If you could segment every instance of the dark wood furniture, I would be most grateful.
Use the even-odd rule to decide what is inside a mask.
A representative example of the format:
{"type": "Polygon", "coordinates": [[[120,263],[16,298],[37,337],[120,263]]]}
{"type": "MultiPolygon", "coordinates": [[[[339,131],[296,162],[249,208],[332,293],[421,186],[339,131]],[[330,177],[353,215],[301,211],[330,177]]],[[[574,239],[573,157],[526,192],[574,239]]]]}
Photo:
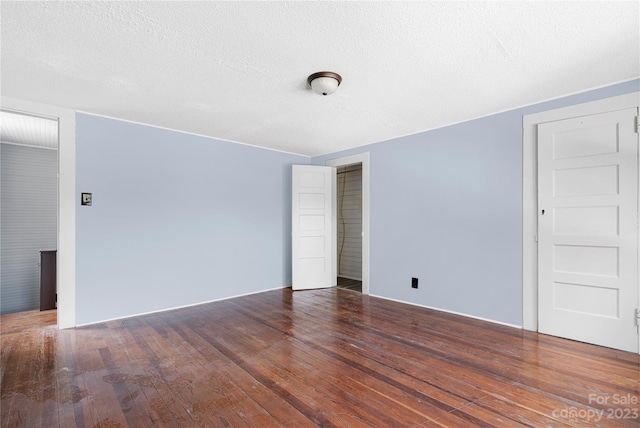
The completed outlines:
{"type": "Polygon", "coordinates": [[[52,250],[50,251],[41,251],[40,260],[41,258],[40,287],[40,311],[55,309],[56,307],[57,286],[56,281],[56,250],[52,250]]]}

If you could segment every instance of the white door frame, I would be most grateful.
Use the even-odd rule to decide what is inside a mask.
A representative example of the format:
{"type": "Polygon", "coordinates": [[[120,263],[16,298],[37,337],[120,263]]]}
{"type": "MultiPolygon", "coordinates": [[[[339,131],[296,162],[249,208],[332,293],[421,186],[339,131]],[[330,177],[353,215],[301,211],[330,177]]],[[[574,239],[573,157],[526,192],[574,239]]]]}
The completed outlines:
{"type": "Polygon", "coordinates": [[[343,166],[360,163],[362,164],[362,294],[370,294],[369,281],[369,254],[370,241],[369,237],[370,225],[370,154],[367,152],[360,154],[338,158],[330,159],[325,162],[326,166],[338,167],[343,166]]]}
{"type": "Polygon", "coordinates": [[[76,219],[76,161],[75,114],[74,110],[6,97],[2,97],[0,103],[2,109],[23,113],[53,118],[58,120],[58,193],[57,280],[57,322],[60,329],[76,327],[76,312],[75,308],[76,296],[75,271],[76,219]]]}
{"type": "Polygon", "coordinates": [[[601,113],[631,108],[638,108],[640,103],[640,91],[623,95],[557,109],[541,112],[523,117],[523,211],[523,328],[532,331],[538,331],[538,254],[537,236],[538,232],[537,217],[538,208],[537,203],[537,125],[542,123],[601,113]]]}

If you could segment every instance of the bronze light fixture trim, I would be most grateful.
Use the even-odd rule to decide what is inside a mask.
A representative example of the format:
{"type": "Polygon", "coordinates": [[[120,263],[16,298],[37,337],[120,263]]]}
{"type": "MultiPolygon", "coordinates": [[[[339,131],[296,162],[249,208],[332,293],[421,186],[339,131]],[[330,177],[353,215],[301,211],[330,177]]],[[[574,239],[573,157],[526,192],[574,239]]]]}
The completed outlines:
{"type": "Polygon", "coordinates": [[[323,96],[329,95],[335,91],[342,81],[342,77],[337,73],[329,71],[320,71],[310,75],[307,80],[309,85],[313,90],[316,93],[323,96]]]}

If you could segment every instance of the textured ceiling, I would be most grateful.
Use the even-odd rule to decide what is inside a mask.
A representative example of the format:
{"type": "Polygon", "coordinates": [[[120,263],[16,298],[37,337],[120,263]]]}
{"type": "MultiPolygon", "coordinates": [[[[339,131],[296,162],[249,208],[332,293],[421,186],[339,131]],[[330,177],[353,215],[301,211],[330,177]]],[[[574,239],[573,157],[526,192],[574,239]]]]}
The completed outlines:
{"type": "Polygon", "coordinates": [[[1,2],[1,95],[55,105],[270,148],[309,155],[322,154],[405,135],[640,76],[639,2],[183,2],[1,2]],[[307,75],[324,69],[341,73],[344,82],[332,96],[315,95],[306,85],[307,75]]]}

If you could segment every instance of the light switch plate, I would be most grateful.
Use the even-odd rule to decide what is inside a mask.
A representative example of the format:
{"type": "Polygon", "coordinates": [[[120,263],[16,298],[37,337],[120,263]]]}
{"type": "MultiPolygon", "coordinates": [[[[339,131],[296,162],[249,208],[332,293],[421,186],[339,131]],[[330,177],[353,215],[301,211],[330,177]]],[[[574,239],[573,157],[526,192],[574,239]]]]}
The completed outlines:
{"type": "Polygon", "coordinates": [[[81,205],[91,206],[92,204],[92,193],[81,193],[81,205]]]}

